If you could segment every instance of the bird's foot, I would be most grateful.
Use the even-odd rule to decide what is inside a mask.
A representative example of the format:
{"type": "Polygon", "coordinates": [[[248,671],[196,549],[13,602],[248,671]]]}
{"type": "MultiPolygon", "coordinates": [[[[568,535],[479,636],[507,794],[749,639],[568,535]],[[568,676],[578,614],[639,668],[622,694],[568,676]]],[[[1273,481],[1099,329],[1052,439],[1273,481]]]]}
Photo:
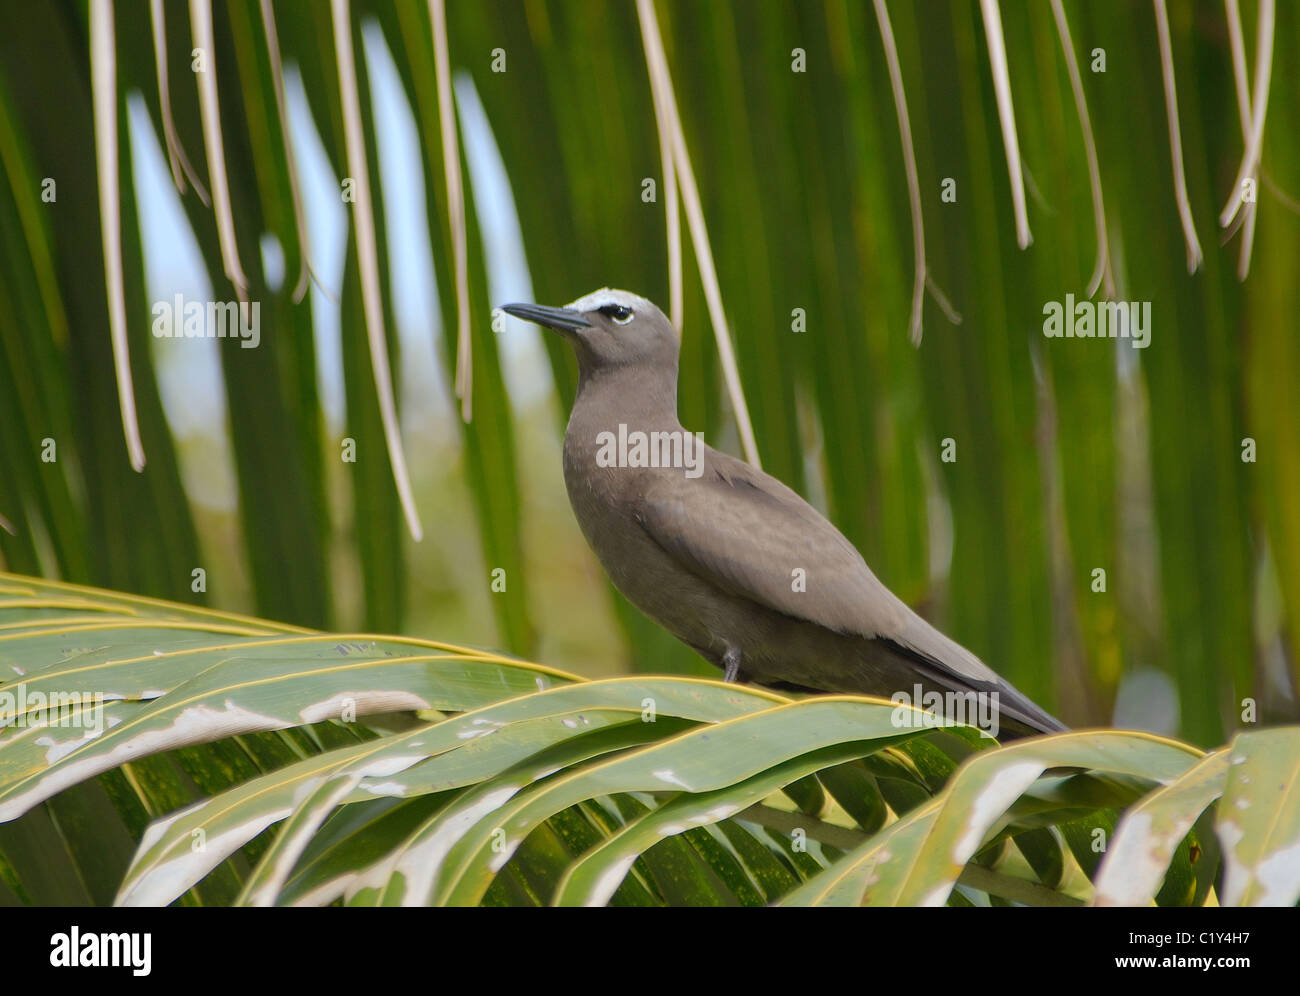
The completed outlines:
{"type": "Polygon", "coordinates": [[[724,675],[724,683],[738,683],[741,679],[740,672],[741,654],[736,648],[729,648],[724,655],[722,660],[724,675]]]}

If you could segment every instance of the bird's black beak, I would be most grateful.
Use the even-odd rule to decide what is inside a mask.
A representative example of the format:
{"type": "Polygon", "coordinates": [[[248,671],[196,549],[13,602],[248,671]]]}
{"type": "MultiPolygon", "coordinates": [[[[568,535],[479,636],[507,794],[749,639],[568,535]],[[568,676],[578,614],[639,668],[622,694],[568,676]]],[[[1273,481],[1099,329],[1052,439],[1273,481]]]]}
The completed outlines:
{"type": "Polygon", "coordinates": [[[501,310],[515,317],[560,331],[575,332],[583,328],[591,327],[591,323],[575,310],[529,304],[516,303],[503,305],[501,310]]]}

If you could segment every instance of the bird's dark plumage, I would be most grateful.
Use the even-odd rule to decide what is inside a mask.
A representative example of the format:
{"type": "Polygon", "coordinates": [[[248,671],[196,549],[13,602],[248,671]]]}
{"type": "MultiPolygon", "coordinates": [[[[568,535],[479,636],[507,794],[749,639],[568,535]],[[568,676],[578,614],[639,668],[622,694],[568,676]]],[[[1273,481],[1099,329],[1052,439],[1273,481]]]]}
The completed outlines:
{"type": "Polygon", "coordinates": [[[918,684],[925,692],[996,693],[1000,726],[1010,735],[1062,730],[1063,726],[967,651],[917,615],[878,580],[855,548],[827,519],[783,483],[744,462],[700,444],[677,466],[608,465],[609,440],[638,432],[654,439],[684,437],[676,415],[677,335],[656,306],[628,292],[605,289],[562,309],[510,304],[505,311],[558,330],[575,346],[582,375],[566,435],[564,451],[565,478],[573,509],[586,538],[618,588],[641,609],[707,659],[743,679],[823,691],[912,696],[918,684]]]}

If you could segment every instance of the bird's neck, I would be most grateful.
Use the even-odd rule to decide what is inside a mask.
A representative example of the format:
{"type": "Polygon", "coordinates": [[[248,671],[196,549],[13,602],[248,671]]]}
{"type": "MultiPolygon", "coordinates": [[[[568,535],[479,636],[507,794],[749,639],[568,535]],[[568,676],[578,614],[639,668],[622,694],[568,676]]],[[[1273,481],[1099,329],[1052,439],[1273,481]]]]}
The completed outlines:
{"type": "Polygon", "coordinates": [[[610,516],[618,517],[627,497],[643,487],[646,475],[663,474],[665,470],[648,469],[658,465],[635,456],[650,457],[649,440],[678,439],[685,445],[685,432],[677,419],[675,369],[667,377],[662,369],[630,366],[583,371],[564,438],[564,475],[570,500],[589,540],[594,543],[590,529],[610,516]]]}
{"type": "Polygon", "coordinates": [[[676,369],[641,366],[617,366],[581,371],[573,418],[588,422],[592,419],[613,423],[607,428],[616,429],[619,423],[642,429],[678,429],[676,369]]]}

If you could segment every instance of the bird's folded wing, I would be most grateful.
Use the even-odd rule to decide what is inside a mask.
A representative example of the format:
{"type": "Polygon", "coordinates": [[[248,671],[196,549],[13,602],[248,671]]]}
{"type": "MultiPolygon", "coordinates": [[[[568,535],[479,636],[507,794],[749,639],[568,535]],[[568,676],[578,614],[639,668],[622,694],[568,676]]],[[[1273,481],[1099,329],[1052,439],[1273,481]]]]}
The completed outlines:
{"type": "Polygon", "coordinates": [[[937,630],[893,594],[873,574],[855,547],[826,519],[797,494],[771,476],[723,454],[709,451],[702,478],[660,478],[648,485],[636,512],[645,531],[685,568],[724,591],[787,615],[843,633],[890,643],[935,685],[955,690],[1000,691],[1005,712],[1040,730],[1062,729],[1062,725],[1006,683],[974,654],[937,630]]]}
{"type": "Polygon", "coordinates": [[[773,610],[841,632],[871,637],[895,632],[904,624],[907,608],[879,582],[855,548],[836,528],[794,492],[769,475],[722,454],[710,452],[702,478],[660,478],[648,487],[637,509],[642,528],[665,550],[689,570],[727,592],[748,599],[773,610]]]}
{"type": "Polygon", "coordinates": [[[866,564],[858,551],[832,524],[793,491],[770,476],[731,457],[710,450],[703,477],[697,479],[661,478],[648,487],[637,510],[641,525],[657,543],[687,569],[734,596],[746,598],[767,608],[847,634],[891,641],[915,657],[931,662],[937,670],[950,670],[958,683],[998,681],[997,676],[979,658],[932,627],[884,586],[866,564]]]}

